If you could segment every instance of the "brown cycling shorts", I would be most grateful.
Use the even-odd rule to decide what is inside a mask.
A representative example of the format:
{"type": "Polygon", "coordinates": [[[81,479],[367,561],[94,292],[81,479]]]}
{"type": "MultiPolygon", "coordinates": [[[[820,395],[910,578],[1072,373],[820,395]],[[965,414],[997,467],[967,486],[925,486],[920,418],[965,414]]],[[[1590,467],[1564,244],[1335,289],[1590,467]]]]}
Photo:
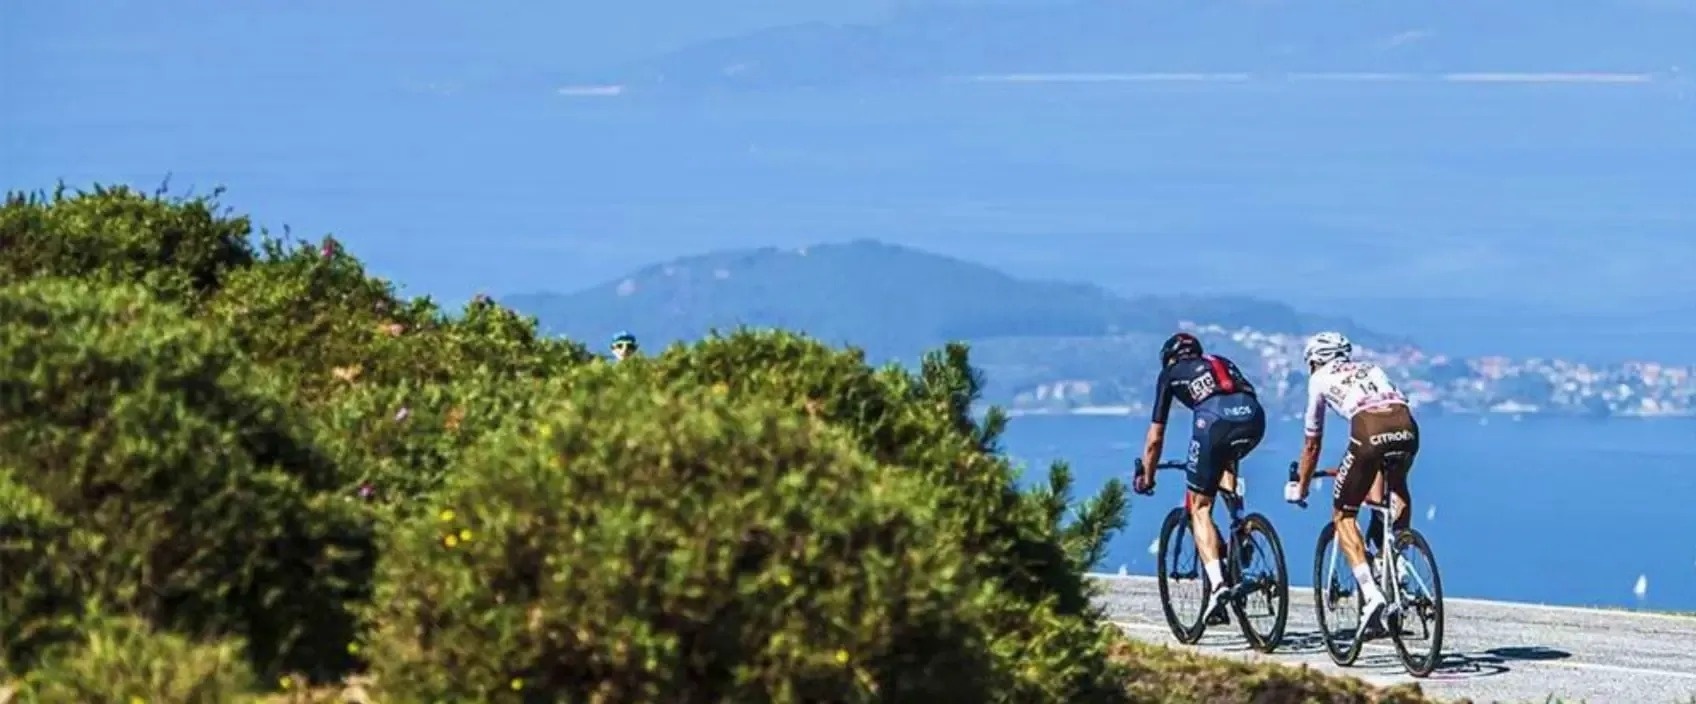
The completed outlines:
{"type": "Polygon", "coordinates": [[[1405,493],[1407,477],[1419,448],[1419,430],[1408,406],[1397,404],[1391,406],[1357,412],[1350,421],[1349,445],[1341,463],[1333,487],[1333,505],[1336,510],[1355,514],[1367,497],[1373,481],[1380,471],[1386,476],[1386,488],[1393,492],[1405,493]]]}

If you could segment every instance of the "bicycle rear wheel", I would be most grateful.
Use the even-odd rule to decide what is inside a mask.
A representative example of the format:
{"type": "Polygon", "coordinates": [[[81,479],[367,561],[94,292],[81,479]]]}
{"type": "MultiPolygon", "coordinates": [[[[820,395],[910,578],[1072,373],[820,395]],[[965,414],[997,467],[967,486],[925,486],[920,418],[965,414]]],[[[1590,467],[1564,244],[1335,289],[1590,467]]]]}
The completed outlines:
{"type": "Polygon", "coordinates": [[[1160,532],[1157,577],[1163,612],[1170,630],[1180,643],[1191,644],[1199,641],[1205,629],[1202,612],[1211,586],[1207,582],[1205,571],[1201,569],[1199,557],[1189,524],[1188,514],[1182,508],[1175,508],[1166,517],[1160,532]]]}
{"type": "Polygon", "coordinates": [[[1269,519],[1259,514],[1251,514],[1244,518],[1231,543],[1231,564],[1238,590],[1231,607],[1238,623],[1251,648],[1262,653],[1270,653],[1281,643],[1288,619],[1289,597],[1286,563],[1280,540],[1269,519]],[[1253,576],[1245,574],[1249,569],[1265,567],[1265,573],[1253,576]],[[1258,627],[1257,622],[1265,624],[1264,630],[1258,627]]]}
{"type": "Polygon", "coordinates": [[[1444,609],[1440,576],[1432,550],[1423,535],[1411,529],[1396,533],[1392,553],[1395,563],[1393,579],[1398,601],[1402,607],[1390,629],[1396,650],[1410,675],[1423,678],[1432,673],[1440,662],[1444,623],[1444,609]]]}
{"type": "Polygon", "coordinates": [[[1321,531],[1316,542],[1313,579],[1317,624],[1328,655],[1339,666],[1351,666],[1358,657],[1362,643],[1359,635],[1361,630],[1359,588],[1342,552],[1336,544],[1334,523],[1327,523],[1321,531]],[[1343,626],[1343,620],[1350,615],[1353,619],[1353,626],[1343,626]]]}

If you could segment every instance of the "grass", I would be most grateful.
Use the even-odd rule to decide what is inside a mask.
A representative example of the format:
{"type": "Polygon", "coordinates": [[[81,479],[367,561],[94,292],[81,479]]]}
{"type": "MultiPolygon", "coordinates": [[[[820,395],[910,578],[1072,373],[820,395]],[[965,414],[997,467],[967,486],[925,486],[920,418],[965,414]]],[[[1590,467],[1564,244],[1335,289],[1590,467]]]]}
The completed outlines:
{"type": "Polygon", "coordinates": [[[1145,643],[1125,638],[1116,643],[1113,658],[1128,667],[1132,674],[1126,688],[1133,701],[1164,704],[1196,702],[1308,702],[1318,704],[1424,704],[1436,701],[1426,697],[1417,685],[1409,684],[1386,688],[1376,687],[1356,678],[1331,676],[1304,666],[1291,666],[1273,663],[1251,663],[1198,654],[1183,649],[1145,643]]]}
{"type": "MultiPolygon", "coordinates": [[[[1302,703],[1307,704],[1433,704],[1438,701],[1425,696],[1416,683],[1385,688],[1373,686],[1355,678],[1323,674],[1304,665],[1295,666],[1272,663],[1253,663],[1199,654],[1184,649],[1141,642],[1126,637],[1117,642],[1111,656],[1129,669],[1131,676],[1125,688],[1133,701],[1142,704],[1187,704],[1197,702],[1250,702],[1258,704],[1302,703]]],[[[258,699],[262,704],[379,704],[364,691],[370,683],[359,677],[343,686],[309,688],[293,683],[282,692],[258,699]]],[[[0,686],[0,704],[12,704],[16,693],[12,684],[0,686]]],[[[1538,704],[1582,704],[1585,700],[1570,700],[1551,695],[1538,704]]],[[[1695,696],[1674,704],[1696,704],[1695,696]]]]}

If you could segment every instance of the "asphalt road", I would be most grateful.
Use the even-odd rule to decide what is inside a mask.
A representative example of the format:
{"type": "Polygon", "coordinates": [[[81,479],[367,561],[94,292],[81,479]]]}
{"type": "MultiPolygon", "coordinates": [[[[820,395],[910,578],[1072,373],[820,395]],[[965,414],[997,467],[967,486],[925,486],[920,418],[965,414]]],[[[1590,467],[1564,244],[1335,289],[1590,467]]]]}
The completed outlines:
{"type": "MultiPolygon", "coordinates": [[[[1234,624],[1211,629],[1193,649],[1210,655],[1310,666],[1329,673],[1347,674],[1381,686],[1416,681],[1428,695],[1443,699],[1470,699],[1476,702],[1544,702],[1551,693],[1569,702],[1652,704],[1690,701],[1696,697],[1696,617],[1447,598],[1443,664],[1424,681],[1407,676],[1389,639],[1368,642],[1353,668],[1340,668],[1329,660],[1318,637],[1311,587],[1292,585],[1289,622],[1283,645],[1270,656],[1251,652],[1234,624]]],[[[1151,642],[1177,645],[1162,616],[1156,582],[1152,577],[1094,575],[1103,584],[1109,617],[1132,637],[1151,642]]]]}

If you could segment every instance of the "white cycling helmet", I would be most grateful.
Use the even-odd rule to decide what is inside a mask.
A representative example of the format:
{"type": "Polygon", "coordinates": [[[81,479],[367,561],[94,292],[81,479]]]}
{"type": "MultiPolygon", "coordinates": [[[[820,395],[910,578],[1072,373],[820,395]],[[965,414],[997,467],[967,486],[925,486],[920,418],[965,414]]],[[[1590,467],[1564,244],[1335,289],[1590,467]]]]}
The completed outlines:
{"type": "Polygon", "coordinates": [[[1338,360],[1348,360],[1352,353],[1352,343],[1340,332],[1327,331],[1316,334],[1309,338],[1304,347],[1304,358],[1312,368],[1338,360]]]}

